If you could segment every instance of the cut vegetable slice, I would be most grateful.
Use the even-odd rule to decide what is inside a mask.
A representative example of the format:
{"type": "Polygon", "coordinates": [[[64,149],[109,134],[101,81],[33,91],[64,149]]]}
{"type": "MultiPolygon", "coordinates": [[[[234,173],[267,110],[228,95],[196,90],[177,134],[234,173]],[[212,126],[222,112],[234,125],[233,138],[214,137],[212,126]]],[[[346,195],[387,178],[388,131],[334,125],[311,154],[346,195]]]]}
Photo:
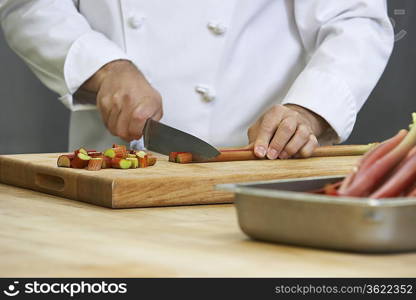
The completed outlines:
{"type": "Polygon", "coordinates": [[[77,155],[78,153],[82,153],[83,154],[88,155],[88,151],[84,148],[83,149],[82,147],[74,151],[74,154],[77,155]]]}
{"type": "Polygon", "coordinates": [[[129,157],[125,159],[132,162],[132,163],[130,168],[134,169],[139,167],[139,161],[137,157],[129,157]]]}
{"type": "Polygon", "coordinates": [[[131,166],[132,162],[128,160],[121,158],[117,158],[117,157],[112,159],[112,166],[113,168],[124,169],[129,169],[131,166]]]}
{"type": "Polygon", "coordinates": [[[187,153],[185,152],[172,152],[170,153],[169,154],[169,161],[172,162],[176,162],[176,158],[178,154],[187,153]]]}
{"type": "Polygon", "coordinates": [[[136,156],[139,158],[143,158],[148,154],[144,151],[138,151],[137,153],[136,151],[136,156]]]}
{"type": "Polygon", "coordinates": [[[97,171],[101,169],[102,167],[102,163],[103,159],[98,157],[94,157],[90,159],[88,163],[87,170],[93,171],[97,171]]]}
{"type": "Polygon", "coordinates": [[[58,167],[65,167],[70,168],[71,166],[71,160],[76,156],[73,154],[68,154],[66,155],[61,155],[58,157],[57,164],[58,167]]]}
{"type": "Polygon", "coordinates": [[[157,160],[157,158],[152,156],[148,156],[147,159],[147,164],[148,166],[152,166],[156,164],[157,160]]]}
{"type": "Polygon", "coordinates": [[[87,167],[88,163],[91,158],[91,157],[81,152],[79,152],[71,161],[71,167],[74,168],[81,169],[87,167]]]}
{"type": "Polygon", "coordinates": [[[99,157],[103,156],[103,153],[102,152],[92,151],[93,152],[88,152],[88,155],[94,158],[95,157],[99,157]]]}
{"type": "Polygon", "coordinates": [[[111,168],[112,166],[112,158],[111,158],[107,156],[102,156],[102,167],[100,168],[104,169],[111,168]]]}
{"type": "Polygon", "coordinates": [[[115,157],[122,158],[127,158],[128,154],[128,153],[125,147],[115,147],[117,148],[113,148],[115,153],[115,157]]]}
{"type": "Polygon", "coordinates": [[[181,153],[177,154],[176,158],[176,162],[179,163],[183,164],[192,162],[192,153],[186,152],[185,153],[181,153]]]}
{"type": "Polygon", "coordinates": [[[104,151],[104,156],[111,158],[114,158],[116,155],[115,150],[112,148],[110,148],[104,151]]]}

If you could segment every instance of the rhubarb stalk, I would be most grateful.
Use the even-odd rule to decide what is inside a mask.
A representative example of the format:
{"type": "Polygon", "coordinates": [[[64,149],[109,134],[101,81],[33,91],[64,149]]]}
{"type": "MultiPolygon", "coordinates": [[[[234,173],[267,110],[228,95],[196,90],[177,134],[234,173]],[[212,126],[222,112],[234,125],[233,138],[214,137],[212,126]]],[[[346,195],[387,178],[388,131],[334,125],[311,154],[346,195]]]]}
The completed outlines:
{"type": "Polygon", "coordinates": [[[414,125],[416,122],[416,113],[412,113],[413,123],[410,130],[403,140],[392,150],[384,156],[377,160],[372,165],[365,169],[360,170],[356,175],[354,180],[348,188],[340,195],[347,196],[366,196],[375,190],[388,173],[397,165],[398,165],[407,154],[410,149],[416,144],[416,126],[414,125]]]}
{"type": "Polygon", "coordinates": [[[399,195],[413,184],[416,179],[416,147],[414,147],[411,155],[406,158],[396,169],[385,183],[373,193],[370,196],[370,198],[380,198],[395,197],[399,195]]]}

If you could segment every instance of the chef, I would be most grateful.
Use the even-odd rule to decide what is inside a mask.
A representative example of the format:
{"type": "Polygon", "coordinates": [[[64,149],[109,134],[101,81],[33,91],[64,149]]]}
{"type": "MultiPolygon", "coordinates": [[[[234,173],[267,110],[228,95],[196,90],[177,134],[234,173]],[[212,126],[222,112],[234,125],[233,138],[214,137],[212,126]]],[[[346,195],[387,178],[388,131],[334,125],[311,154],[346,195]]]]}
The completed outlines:
{"type": "Polygon", "coordinates": [[[385,0],[188,0],[152,1],[136,0],[0,0],[0,15],[2,28],[9,45],[27,64],[45,85],[60,95],[60,99],[71,111],[69,148],[73,149],[83,146],[102,150],[121,139],[127,142],[140,138],[142,129],[147,118],[152,118],[195,135],[218,147],[252,145],[257,156],[271,159],[310,155],[318,144],[338,143],[345,140],[352,131],[357,113],[364,103],[384,70],[393,46],[394,35],[387,13],[385,0]],[[84,95],[97,94],[94,102],[84,95]]]}

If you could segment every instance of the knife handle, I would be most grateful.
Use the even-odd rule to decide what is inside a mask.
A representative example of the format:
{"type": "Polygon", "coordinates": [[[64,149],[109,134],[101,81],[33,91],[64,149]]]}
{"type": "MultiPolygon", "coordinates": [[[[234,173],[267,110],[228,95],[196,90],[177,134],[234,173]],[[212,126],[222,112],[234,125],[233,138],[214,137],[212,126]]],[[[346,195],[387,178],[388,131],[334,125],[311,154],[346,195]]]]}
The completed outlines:
{"type": "MultiPolygon", "coordinates": [[[[373,142],[373,144],[363,145],[345,145],[325,146],[317,147],[311,157],[321,157],[344,156],[355,156],[362,155],[373,148],[378,144],[373,142]]],[[[253,149],[224,149],[220,151],[220,155],[212,159],[203,162],[219,162],[234,161],[255,160],[259,159],[254,153],[253,149]]],[[[202,162],[198,160],[194,160],[194,162],[202,162]]]]}

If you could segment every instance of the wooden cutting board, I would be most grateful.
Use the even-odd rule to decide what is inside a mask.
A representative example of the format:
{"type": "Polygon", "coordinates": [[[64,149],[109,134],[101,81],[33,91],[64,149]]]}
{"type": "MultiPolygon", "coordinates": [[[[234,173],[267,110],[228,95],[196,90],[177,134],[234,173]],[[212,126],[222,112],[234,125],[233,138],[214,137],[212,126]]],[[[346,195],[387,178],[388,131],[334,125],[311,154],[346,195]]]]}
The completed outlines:
{"type": "Polygon", "coordinates": [[[160,156],[156,165],[148,168],[123,170],[115,169],[108,169],[97,171],[92,171],[64,168],[58,168],[55,163],[59,154],[22,154],[18,155],[6,155],[0,156],[0,182],[67,198],[112,208],[123,208],[220,203],[228,203],[233,201],[233,193],[213,190],[216,184],[315,176],[334,175],[342,175],[348,173],[359,158],[358,156],[317,158],[290,160],[263,160],[188,164],[184,165],[168,162],[166,156],[160,156]]]}

